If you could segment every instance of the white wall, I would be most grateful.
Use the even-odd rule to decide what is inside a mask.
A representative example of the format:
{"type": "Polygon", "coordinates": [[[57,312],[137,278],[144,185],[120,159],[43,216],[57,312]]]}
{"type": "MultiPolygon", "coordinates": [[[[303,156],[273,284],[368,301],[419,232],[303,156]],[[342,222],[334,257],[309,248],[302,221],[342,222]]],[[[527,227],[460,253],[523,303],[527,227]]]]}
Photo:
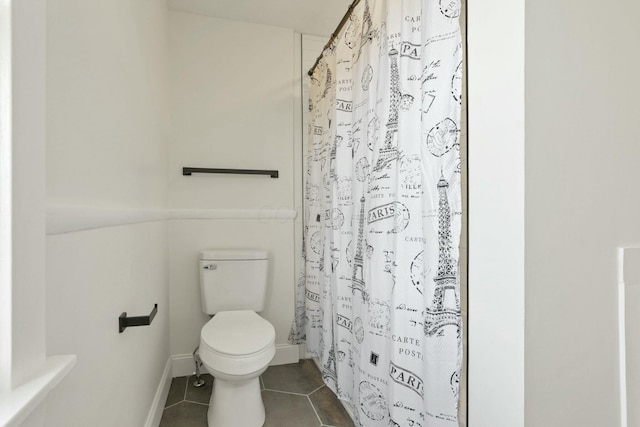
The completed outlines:
{"type": "Polygon", "coordinates": [[[50,396],[47,402],[47,426],[123,426],[140,427],[144,425],[169,355],[168,333],[169,329],[166,241],[166,226],[164,222],[149,223],[105,228],[87,231],[49,236],[47,244],[47,306],[47,350],[52,353],[74,352],[78,358],[77,366],[50,396]],[[118,331],[118,317],[124,310],[131,316],[149,315],[154,303],[159,303],[158,313],[150,326],[128,328],[121,335],[118,331]]]}
{"type": "MultiPolygon", "coordinates": [[[[44,58],[44,3],[39,0],[31,0],[22,2],[11,2],[11,43],[12,47],[11,104],[11,124],[8,132],[11,139],[11,170],[2,170],[4,176],[10,175],[11,194],[11,236],[3,236],[3,242],[11,245],[10,254],[3,252],[3,258],[11,263],[7,273],[12,283],[10,297],[12,302],[11,319],[12,337],[9,346],[11,354],[11,386],[15,387],[26,381],[45,360],[44,272],[41,260],[45,251],[44,228],[44,143],[45,139],[44,58]]],[[[5,158],[2,166],[10,166],[5,158]]]]}
{"type": "Polygon", "coordinates": [[[630,1],[603,2],[567,0],[527,2],[526,13],[526,249],[526,419],[528,427],[585,426],[619,426],[617,325],[616,250],[617,246],[637,246],[640,242],[640,193],[636,190],[640,177],[640,134],[637,95],[640,91],[640,56],[638,52],[640,4],[630,1]]]}
{"type": "MultiPolygon", "coordinates": [[[[468,1],[467,17],[468,66],[468,131],[469,225],[468,341],[469,355],[469,427],[521,427],[525,426],[524,329],[525,254],[524,169],[525,132],[524,123],[524,0],[468,1]]],[[[541,32],[546,24],[539,22],[541,32]]]]}
{"type": "MultiPolygon", "coordinates": [[[[93,0],[49,0],[47,4],[47,196],[49,205],[67,205],[67,212],[90,210],[138,210],[165,208],[167,180],[167,9],[164,0],[93,0]]],[[[47,399],[47,426],[123,426],[140,427],[144,424],[169,355],[168,265],[166,223],[154,222],[51,235],[47,236],[47,354],[73,353],[78,355],[77,367],[47,399]],[[133,328],[118,334],[118,316],[125,311],[132,316],[149,314],[155,302],[159,304],[158,313],[151,326],[133,328]]]]}
{"type": "Polygon", "coordinates": [[[170,12],[171,101],[172,129],[170,150],[169,205],[174,208],[192,208],[203,209],[218,208],[269,209],[282,208],[291,209],[293,201],[293,49],[294,37],[293,30],[225,20],[179,12],[170,12]],[[250,176],[204,175],[181,176],[183,166],[281,170],[278,179],[250,176]]]}
{"type": "MultiPolygon", "coordinates": [[[[11,101],[12,97],[12,83],[11,79],[12,69],[12,56],[11,35],[12,31],[11,4],[3,1],[0,5],[0,130],[0,170],[6,171],[11,170],[12,160],[12,136],[10,132],[12,117],[11,101]]],[[[10,239],[1,239],[0,244],[0,344],[0,395],[11,389],[12,339],[12,298],[11,255],[12,247],[10,239]]],[[[11,233],[12,225],[12,180],[10,174],[0,174],[0,232],[3,236],[11,233]]]]}
{"type": "Polygon", "coordinates": [[[204,210],[203,219],[182,219],[169,221],[171,321],[171,351],[173,355],[190,354],[198,344],[200,331],[208,317],[201,312],[198,263],[198,251],[214,247],[256,247],[268,250],[271,256],[271,272],[267,305],[262,315],[276,327],[276,345],[286,345],[294,309],[294,219],[276,219],[275,212],[294,213],[294,187],[294,35],[293,30],[226,20],[180,12],[170,12],[170,49],[172,126],[169,171],[169,206],[175,210],[204,210]],[[182,176],[181,171],[185,166],[252,169],[278,169],[280,174],[278,180],[263,176],[209,175],[182,176]],[[236,219],[233,213],[228,214],[229,219],[207,219],[207,211],[243,210],[255,219],[236,219]]]}
{"type": "Polygon", "coordinates": [[[115,1],[52,0],[47,2],[47,203],[78,203],[101,206],[144,207],[166,207],[166,145],[167,138],[166,79],[166,6],[163,0],[115,1]]]}
{"type": "Polygon", "coordinates": [[[640,247],[619,249],[618,254],[618,269],[619,333],[620,393],[621,427],[640,427],[640,407],[636,404],[640,399],[640,342],[637,338],[640,334],[640,247]]]}

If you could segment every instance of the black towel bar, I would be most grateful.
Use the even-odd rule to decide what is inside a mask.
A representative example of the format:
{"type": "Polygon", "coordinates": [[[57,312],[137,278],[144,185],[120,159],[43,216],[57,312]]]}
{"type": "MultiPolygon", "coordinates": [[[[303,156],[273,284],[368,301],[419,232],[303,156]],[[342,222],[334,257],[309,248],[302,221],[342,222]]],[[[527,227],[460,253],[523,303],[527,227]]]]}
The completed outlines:
{"type": "Polygon", "coordinates": [[[158,304],[155,304],[153,309],[149,315],[147,316],[127,317],[127,313],[123,312],[119,317],[119,332],[121,333],[128,327],[139,326],[143,326],[150,325],[158,311],[158,304]]]}
{"type": "Polygon", "coordinates": [[[193,173],[210,173],[233,174],[263,175],[268,175],[272,178],[278,178],[279,174],[279,170],[266,170],[244,169],[232,169],[210,168],[205,168],[183,167],[183,176],[189,176],[193,173]]]}

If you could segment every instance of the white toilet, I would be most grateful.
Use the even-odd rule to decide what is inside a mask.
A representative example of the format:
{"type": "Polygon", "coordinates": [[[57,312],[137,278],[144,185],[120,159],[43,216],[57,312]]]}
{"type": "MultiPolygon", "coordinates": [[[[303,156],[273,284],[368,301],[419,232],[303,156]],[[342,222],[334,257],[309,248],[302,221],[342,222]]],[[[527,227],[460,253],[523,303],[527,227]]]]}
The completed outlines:
{"type": "Polygon", "coordinates": [[[202,328],[199,351],[200,357],[207,370],[214,378],[213,390],[208,411],[208,427],[227,427],[231,426],[258,427],[264,425],[265,413],[260,391],[259,376],[265,371],[275,354],[275,331],[272,325],[256,313],[263,310],[266,295],[268,266],[268,252],[260,250],[207,250],[200,253],[200,277],[203,312],[215,316],[202,328]]]}

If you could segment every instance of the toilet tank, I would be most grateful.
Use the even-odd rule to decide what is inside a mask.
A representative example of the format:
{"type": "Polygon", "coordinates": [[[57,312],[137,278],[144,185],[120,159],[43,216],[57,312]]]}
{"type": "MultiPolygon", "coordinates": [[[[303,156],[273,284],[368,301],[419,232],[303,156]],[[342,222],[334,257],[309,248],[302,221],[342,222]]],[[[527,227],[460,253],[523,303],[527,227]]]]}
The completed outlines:
{"type": "Polygon", "coordinates": [[[213,249],[200,252],[200,283],[203,312],[212,315],[220,311],[237,310],[251,310],[257,312],[264,310],[268,275],[268,253],[263,250],[247,250],[213,249]]]}

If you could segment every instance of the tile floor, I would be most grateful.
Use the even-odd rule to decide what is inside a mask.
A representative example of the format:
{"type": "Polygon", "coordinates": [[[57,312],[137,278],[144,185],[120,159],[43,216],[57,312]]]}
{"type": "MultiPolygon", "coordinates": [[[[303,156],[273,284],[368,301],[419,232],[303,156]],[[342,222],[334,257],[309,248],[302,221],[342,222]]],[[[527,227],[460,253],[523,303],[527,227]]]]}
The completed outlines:
{"type": "MultiPolygon", "coordinates": [[[[264,427],[354,427],[353,423],[346,411],[330,389],[323,384],[320,372],[312,360],[302,360],[296,364],[282,365],[269,367],[261,377],[262,395],[266,412],[266,419],[264,427]]],[[[192,386],[195,377],[181,377],[173,379],[161,422],[159,427],[207,427],[207,416],[208,404],[212,389],[212,376],[202,375],[207,384],[199,389],[192,386]]]]}

